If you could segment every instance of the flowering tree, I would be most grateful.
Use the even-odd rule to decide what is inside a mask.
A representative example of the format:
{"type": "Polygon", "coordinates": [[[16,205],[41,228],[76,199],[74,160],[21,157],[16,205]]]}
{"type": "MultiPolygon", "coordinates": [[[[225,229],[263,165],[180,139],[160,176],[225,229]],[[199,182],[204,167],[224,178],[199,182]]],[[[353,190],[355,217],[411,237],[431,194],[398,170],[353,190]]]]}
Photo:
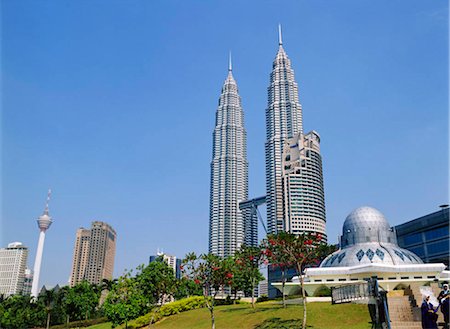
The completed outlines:
{"type": "Polygon", "coordinates": [[[237,276],[239,276],[241,285],[240,284],[240,288],[246,293],[251,293],[252,303],[252,308],[256,307],[255,306],[254,291],[260,281],[264,279],[259,269],[262,264],[265,260],[265,257],[260,247],[251,246],[247,246],[243,245],[240,250],[236,252],[235,257],[235,261],[238,273],[237,272],[237,276]]]}
{"type": "Polygon", "coordinates": [[[299,279],[301,288],[303,303],[303,314],[302,329],[306,328],[307,311],[306,294],[304,287],[304,282],[303,271],[307,265],[313,264],[318,265],[324,253],[329,250],[328,246],[322,240],[321,234],[311,233],[306,233],[298,235],[286,232],[281,232],[276,235],[268,235],[267,241],[263,243],[266,247],[266,253],[273,254],[274,252],[283,254],[283,259],[288,264],[292,264],[296,269],[299,279]]]}
{"type": "Polygon", "coordinates": [[[290,261],[289,255],[285,253],[281,247],[281,235],[270,235],[267,239],[263,240],[261,245],[263,254],[266,256],[268,263],[274,268],[279,268],[281,272],[282,284],[282,299],[283,307],[286,308],[285,290],[286,276],[286,272],[288,269],[293,267],[293,265],[290,261]]]}
{"type": "Polygon", "coordinates": [[[189,253],[183,261],[183,264],[181,268],[183,274],[187,277],[194,280],[196,284],[202,287],[205,300],[207,307],[210,312],[211,320],[211,328],[215,329],[215,314],[214,316],[215,299],[220,291],[223,291],[224,287],[232,285],[233,275],[231,267],[231,263],[229,259],[224,259],[212,254],[204,254],[199,257],[194,253],[189,253]]]}

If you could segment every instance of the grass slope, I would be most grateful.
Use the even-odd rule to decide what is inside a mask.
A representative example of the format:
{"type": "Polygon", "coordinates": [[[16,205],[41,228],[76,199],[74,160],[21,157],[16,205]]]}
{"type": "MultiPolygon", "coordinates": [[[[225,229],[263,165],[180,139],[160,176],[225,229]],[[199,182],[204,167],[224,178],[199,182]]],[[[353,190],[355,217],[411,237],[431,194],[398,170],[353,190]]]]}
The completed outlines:
{"type": "MultiPolygon", "coordinates": [[[[297,305],[290,305],[285,309],[280,305],[269,302],[257,304],[256,308],[254,311],[249,304],[245,304],[226,306],[217,306],[215,312],[217,329],[287,329],[300,328],[303,309],[297,305]]],[[[371,328],[367,305],[352,304],[334,305],[327,303],[308,303],[308,328],[315,329],[369,329],[371,328]]],[[[211,329],[209,310],[205,309],[197,309],[168,317],[148,328],[163,329],[211,329]]],[[[89,327],[89,329],[111,329],[110,322],[105,324],[89,327]]]]}

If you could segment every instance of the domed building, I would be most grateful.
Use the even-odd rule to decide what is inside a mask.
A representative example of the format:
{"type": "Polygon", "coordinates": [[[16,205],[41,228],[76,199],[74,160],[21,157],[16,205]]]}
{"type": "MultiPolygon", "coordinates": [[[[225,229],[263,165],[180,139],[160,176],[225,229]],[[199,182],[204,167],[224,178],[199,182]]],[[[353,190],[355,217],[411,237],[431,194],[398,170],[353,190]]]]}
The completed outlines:
{"type": "MultiPolygon", "coordinates": [[[[377,276],[380,287],[387,291],[393,290],[399,287],[405,287],[412,283],[422,284],[436,280],[448,280],[450,271],[444,271],[445,265],[441,263],[431,264],[426,264],[415,254],[398,246],[395,230],[391,227],[382,213],[374,208],[365,206],[356,209],[349,214],[343,224],[342,234],[339,239],[339,250],[326,257],[318,267],[305,269],[305,289],[310,297],[321,286],[331,287],[351,283],[363,282],[372,276],[377,276]]],[[[294,277],[291,282],[286,283],[286,294],[295,294],[299,292],[298,278],[294,277]]],[[[272,284],[280,290],[281,283],[272,284]]]]}

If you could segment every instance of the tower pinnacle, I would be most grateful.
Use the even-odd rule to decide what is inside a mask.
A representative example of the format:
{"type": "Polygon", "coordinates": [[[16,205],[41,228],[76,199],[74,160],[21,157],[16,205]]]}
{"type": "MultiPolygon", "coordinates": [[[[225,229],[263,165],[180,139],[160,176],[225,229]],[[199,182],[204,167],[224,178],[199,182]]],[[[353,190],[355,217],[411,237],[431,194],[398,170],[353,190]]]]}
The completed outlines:
{"type": "Polygon", "coordinates": [[[49,203],[51,196],[51,189],[49,189],[48,192],[46,202],[44,213],[46,215],[50,214],[49,213],[49,203]]]}
{"type": "Polygon", "coordinates": [[[282,29],[281,24],[278,25],[278,29],[279,39],[278,37],[279,41],[279,45],[282,46],[283,42],[282,41],[282,29]]]}
{"type": "Polygon", "coordinates": [[[229,62],[228,71],[231,72],[232,70],[232,63],[231,50],[229,53],[229,62]]]}

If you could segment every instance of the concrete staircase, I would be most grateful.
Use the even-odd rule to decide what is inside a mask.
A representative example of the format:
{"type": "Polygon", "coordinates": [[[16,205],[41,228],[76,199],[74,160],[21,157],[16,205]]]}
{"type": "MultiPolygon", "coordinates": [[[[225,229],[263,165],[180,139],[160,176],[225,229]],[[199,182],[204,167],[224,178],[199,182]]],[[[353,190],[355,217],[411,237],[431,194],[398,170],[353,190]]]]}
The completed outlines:
{"type": "Polygon", "coordinates": [[[421,329],[421,322],[416,320],[414,316],[411,304],[410,296],[406,295],[401,296],[388,296],[388,300],[389,314],[391,322],[391,329],[421,329]]]}
{"type": "MultiPolygon", "coordinates": [[[[391,321],[391,329],[421,329],[421,311],[420,307],[422,302],[422,296],[420,292],[420,285],[412,285],[403,291],[399,290],[397,291],[389,292],[387,298],[388,300],[389,314],[391,321]]],[[[438,314],[438,319],[437,323],[439,328],[443,327],[443,316],[440,310],[435,314],[438,314]]],[[[436,282],[431,284],[433,292],[436,297],[439,295],[440,290],[436,282]]]]}

